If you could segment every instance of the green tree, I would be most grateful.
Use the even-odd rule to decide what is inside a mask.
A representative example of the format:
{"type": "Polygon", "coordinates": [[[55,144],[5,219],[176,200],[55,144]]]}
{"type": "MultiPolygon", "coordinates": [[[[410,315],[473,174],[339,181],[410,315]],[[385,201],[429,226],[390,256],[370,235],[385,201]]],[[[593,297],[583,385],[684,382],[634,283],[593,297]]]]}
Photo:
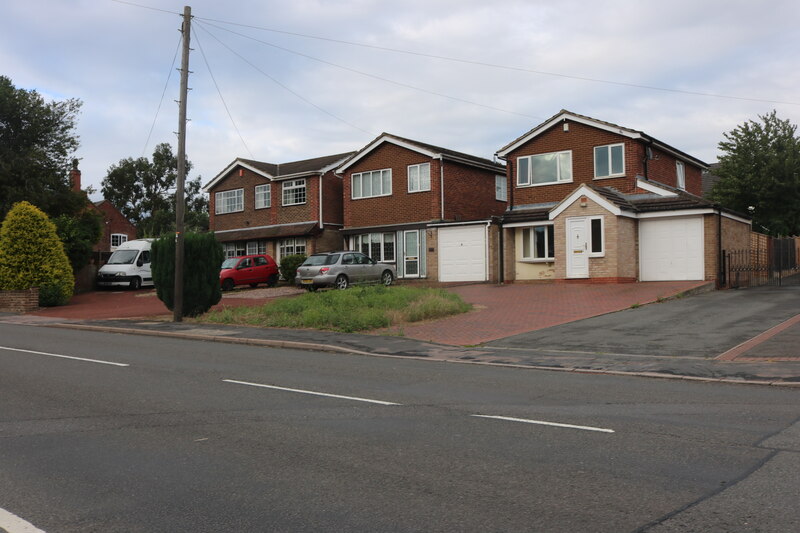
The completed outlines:
{"type": "MultiPolygon", "coordinates": [[[[216,239],[213,233],[188,233],[184,235],[183,303],[182,316],[192,317],[202,315],[222,299],[219,277],[220,266],[225,258],[222,246],[216,239]]],[[[157,296],[170,310],[174,310],[174,278],[175,238],[171,234],[153,241],[151,252],[151,267],[157,296]]]]}
{"type": "Polygon", "coordinates": [[[67,172],[70,167],[71,157],[80,144],[74,132],[77,117],[82,103],[76,99],[48,102],[34,90],[17,89],[8,77],[0,76],[0,218],[4,217],[15,203],[26,200],[52,216],[79,202],[80,198],[71,192],[67,172]]]}
{"type": "Polygon", "coordinates": [[[74,285],[73,271],[62,244],[56,232],[56,228],[44,212],[28,202],[23,201],[14,205],[7,215],[0,229],[0,289],[17,290],[40,287],[40,305],[61,305],[68,302],[73,293],[74,285]]]}
{"type": "Polygon", "coordinates": [[[776,110],[759,117],[759,121],[749,120],[724,135],[725,139],[718,144],[722,154],[719,159],[720,166],[715,172],[721,178],[712,191],[711,198],[724,206],[743,213],[750,213],[753,218],[754,229],[776,236],[800,235],[800,140],[796,134],[796,126],[778,118],[776,110]]]}
{"type": "MultiPolygon", "coordinates": [[[[168,143],[162,143],[156,146],[151,161],[144,157],[123,159],[117,164],[111,166],[102,182],[102,194],[132,222],[138,227],[140,237],[156,237],[175,230],[175,190],[177,183],[177,157],[168,143]]],[[[193,180],[186,180],[184,188],[186,205],[185,216],[185,231],[204,231],[208,229],[208,202],[201,191],[200,176],[193,180]]],[[[191,168],[191,164],[187,159],[186,164],[187,175],[191,168]]]]}
{"type": "Polygon", "coordinates": [[[62,242],[74,272],[77,272],[87,264],[91,257],[94,245],[98,242],[103,233],[103,219],[101,214],[89,209],[85,209],[75,216],[63,214],[53,219],[59,237],[62,242]]]}

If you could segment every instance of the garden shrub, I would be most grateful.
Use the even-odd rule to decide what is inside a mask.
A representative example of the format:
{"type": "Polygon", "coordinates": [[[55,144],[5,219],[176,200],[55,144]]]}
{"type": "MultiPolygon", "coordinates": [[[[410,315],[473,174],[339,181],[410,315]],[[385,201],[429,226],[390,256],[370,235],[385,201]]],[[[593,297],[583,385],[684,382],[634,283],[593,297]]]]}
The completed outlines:
{"type": "Polygon", "coordinates": [[[40,305],[45,306],[63,305],[67,303],[73,294],[74,286],[73,271],[63,245],[57,234],[56,227],[44,212],[28,202],[17,202],[8,213],[0,229],[0,290],[23,290],[38,286],[40,295],[40,305]]]}
{"type": "Polygon", "coordinates": [[[281,258],[279,269],[282,279],[293,285],[297,270],[300,265],[304,262],[307,257],[305,254],[295,254],[291,255],[288,255],[281,258]]]}

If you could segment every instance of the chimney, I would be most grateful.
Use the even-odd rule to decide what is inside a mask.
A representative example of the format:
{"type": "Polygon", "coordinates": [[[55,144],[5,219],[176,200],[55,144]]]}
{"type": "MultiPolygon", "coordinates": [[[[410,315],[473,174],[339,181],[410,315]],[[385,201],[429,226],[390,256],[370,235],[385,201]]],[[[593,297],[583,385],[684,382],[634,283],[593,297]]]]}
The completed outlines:
{"type": "Polygon", "coordinates": [[[72,190],[76,192],[81,192],[81,172],[78,168],[78,158],[72,160],[72,168],[69,172],[70,184],[72,190]]]}

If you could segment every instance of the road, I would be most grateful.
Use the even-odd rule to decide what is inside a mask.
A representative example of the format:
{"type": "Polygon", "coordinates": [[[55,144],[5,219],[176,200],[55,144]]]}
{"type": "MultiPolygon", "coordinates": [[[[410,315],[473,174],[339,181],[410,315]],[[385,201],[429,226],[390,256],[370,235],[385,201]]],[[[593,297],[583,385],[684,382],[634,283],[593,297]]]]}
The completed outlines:
{"type": "Polygon", "coordinates": [[[42,531],[575,531],[790,531],[800,519],[795,497],[800,491],[800,393],[798,389],[575,374],[409,360],[272,349],[207,342],[0,324],[0,510],[0,525],[13,533],[23,521],[42,531]]]}

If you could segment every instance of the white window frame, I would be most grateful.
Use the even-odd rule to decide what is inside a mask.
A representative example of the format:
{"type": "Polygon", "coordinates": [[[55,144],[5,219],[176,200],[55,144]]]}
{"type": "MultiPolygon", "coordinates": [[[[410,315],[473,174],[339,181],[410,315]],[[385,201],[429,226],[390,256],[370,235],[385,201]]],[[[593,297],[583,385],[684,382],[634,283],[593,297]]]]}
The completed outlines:
{"type": "Polygon", "coordinates": [[[110,235],[110,244],[111,248],[115,248],[119,246],[123,243],[128,241],[128,235],[124,234],[115,233],[110,235]],[[115,237],[118,242],[115,245],[115,237]]]}
{"type": "Polygon", "coordinates": [[[240,188],[215,193],[215,214],[218,215],[244,211],[244,189],[240,188]]]}
{"type": "Polygon", "coordinates": [[[395,234],[394,232],[384,232],[380,233],[370,233],[355,235],[352,239],[352,249],[363,253],[378,262],[395,263],[397,255],[397,248],[395,234]],[[372,244],[380,244],[380,257],[376,257],[372,255],[372,244]],[[392,256],[388,258],[386,252],[386,245],[389,241],[392,245],[392,256]]]}
{"type": "Polygon", "coordinates": [[[384,169],[355,173],[351,175],[351,199],[360,199],[387,196],[391,196],[392,192],[392,169],[384,169]],[[381,186],[379,195],[374,193],[375,174],[378,174],[378,182],[381,186]],[[369,193],[365,194],[365,178],[369,178],[369,193]]]}
{"type": "Polygon", "coordinates": [[[587,230],[588,238],[588,257],[605,257],[605,223],[604,216],[589,216],[587,219],[588,226],[587,230]],[[600,251],[593,251],[595,242],[594,241],[592,228],[594,221],[599,221],[600,227],[600,251]]]}
{"type": "Polygon", "coordinates": [[[682,190],[686,190],[685,171],[685,166],[682,161],[676,160],[676,184],[678,189],[682,190]]]}
{"type": "Polygon", "coordinates": [[[408,188],[408,192],[410,193],[430,191],[431,187],[430,170],[430,163],[421,163],[407,166],[408,188]],[[426,173],[423,173],[423,169],[425,169],[426,173]],[[423,181],[424,178],[426,182],[423,181]]]}
{"type": "Polygon", "coordinates": [[[495,194],[496,200],[500,201],[507,202],[508,197],[507,190],[507,176],[495,175],[495,194]]]}
{"type": "Polygon", "coordinates": [[[565,183],[569,183],[573,181],[572,157],[572,150],[566,150],[564,151],[552,152],[518,157],[516,170],[517,176],[517,187],[546,186],[565,183]],[[534,183],[533,164],[534,159],[553,155],[557,156],[556,172],[556,180],[538,183],[534,183]],[[564,165],[563,158],[567,158],[568,162],[569,174],[568,178],[562,176],[562,165],[564,165]],[[520,172],[521,163],[524,159],[526,171],[524,174],[520,172]]]}
{"type": "Polygon", "coordinates": [[[254,208],[258,209],[271,208],[271,184],[263,184],[255,186],[255,203],[254,208]]]}
{"type": "Polygon", "coordinates": [[[301,237],[295,237],[293,238],[288,238],[280,240],[278,245],[279,255],[282,258],[289,255],[302,254],[307,254],[307,243],[305,238],[301,237]],[[298,251],[301,247],[303,251],[298,251]]]}
{"type": "Polygon", "coordinates": [[[594,179],[604,179],[625,176],[625,147],[624,143],[617,143],[613,144],[594,147],[594,179]],[[613,172],[612,149],[616,147],[621,147],[622,151],[621,156],[622,169],[621,172],[613,172]],[[608,162],[608,174],[598,175],[598,152],[602,152],[605,151],[608,162]]]}
{"type": "Polygon", "coordinates": [[[306,178],[301,178],[299,179],[284,181],[282,184],[282,206],[301,205],[307,203],[307,193],[306,178]],[[302,202],[298,198],[302,193],[302,202]]]}
{"type": "Polygon", "coordinates": [[[245,251],[245,247],[244,242],[239,241],[235,242],[223,243],[225,258],[237,257],[239,256],[246,255],[245,251]]]}
{"type": "Polygon", "coordinates": [[[537,224],[520,228],[522,241],[521,252],[522,261],[535,263],[540,262],[554,262],[555,258],[555,237],[554,224],[550,223],[545,223],[541,224],[537,224]],[[545,257],[535,257],[536,245],[536,239],[535,237],[537,228],[545,228],[544,236],[545,240],[544,245],[545,257]],[[525,250],[526,232],[529,232],[527,238],[529,251],[528,255],[525,255],[525,250]],[[553,246],[553,252],[552,256],[546,255],[550,248],[551,243],[553,246]]]}

